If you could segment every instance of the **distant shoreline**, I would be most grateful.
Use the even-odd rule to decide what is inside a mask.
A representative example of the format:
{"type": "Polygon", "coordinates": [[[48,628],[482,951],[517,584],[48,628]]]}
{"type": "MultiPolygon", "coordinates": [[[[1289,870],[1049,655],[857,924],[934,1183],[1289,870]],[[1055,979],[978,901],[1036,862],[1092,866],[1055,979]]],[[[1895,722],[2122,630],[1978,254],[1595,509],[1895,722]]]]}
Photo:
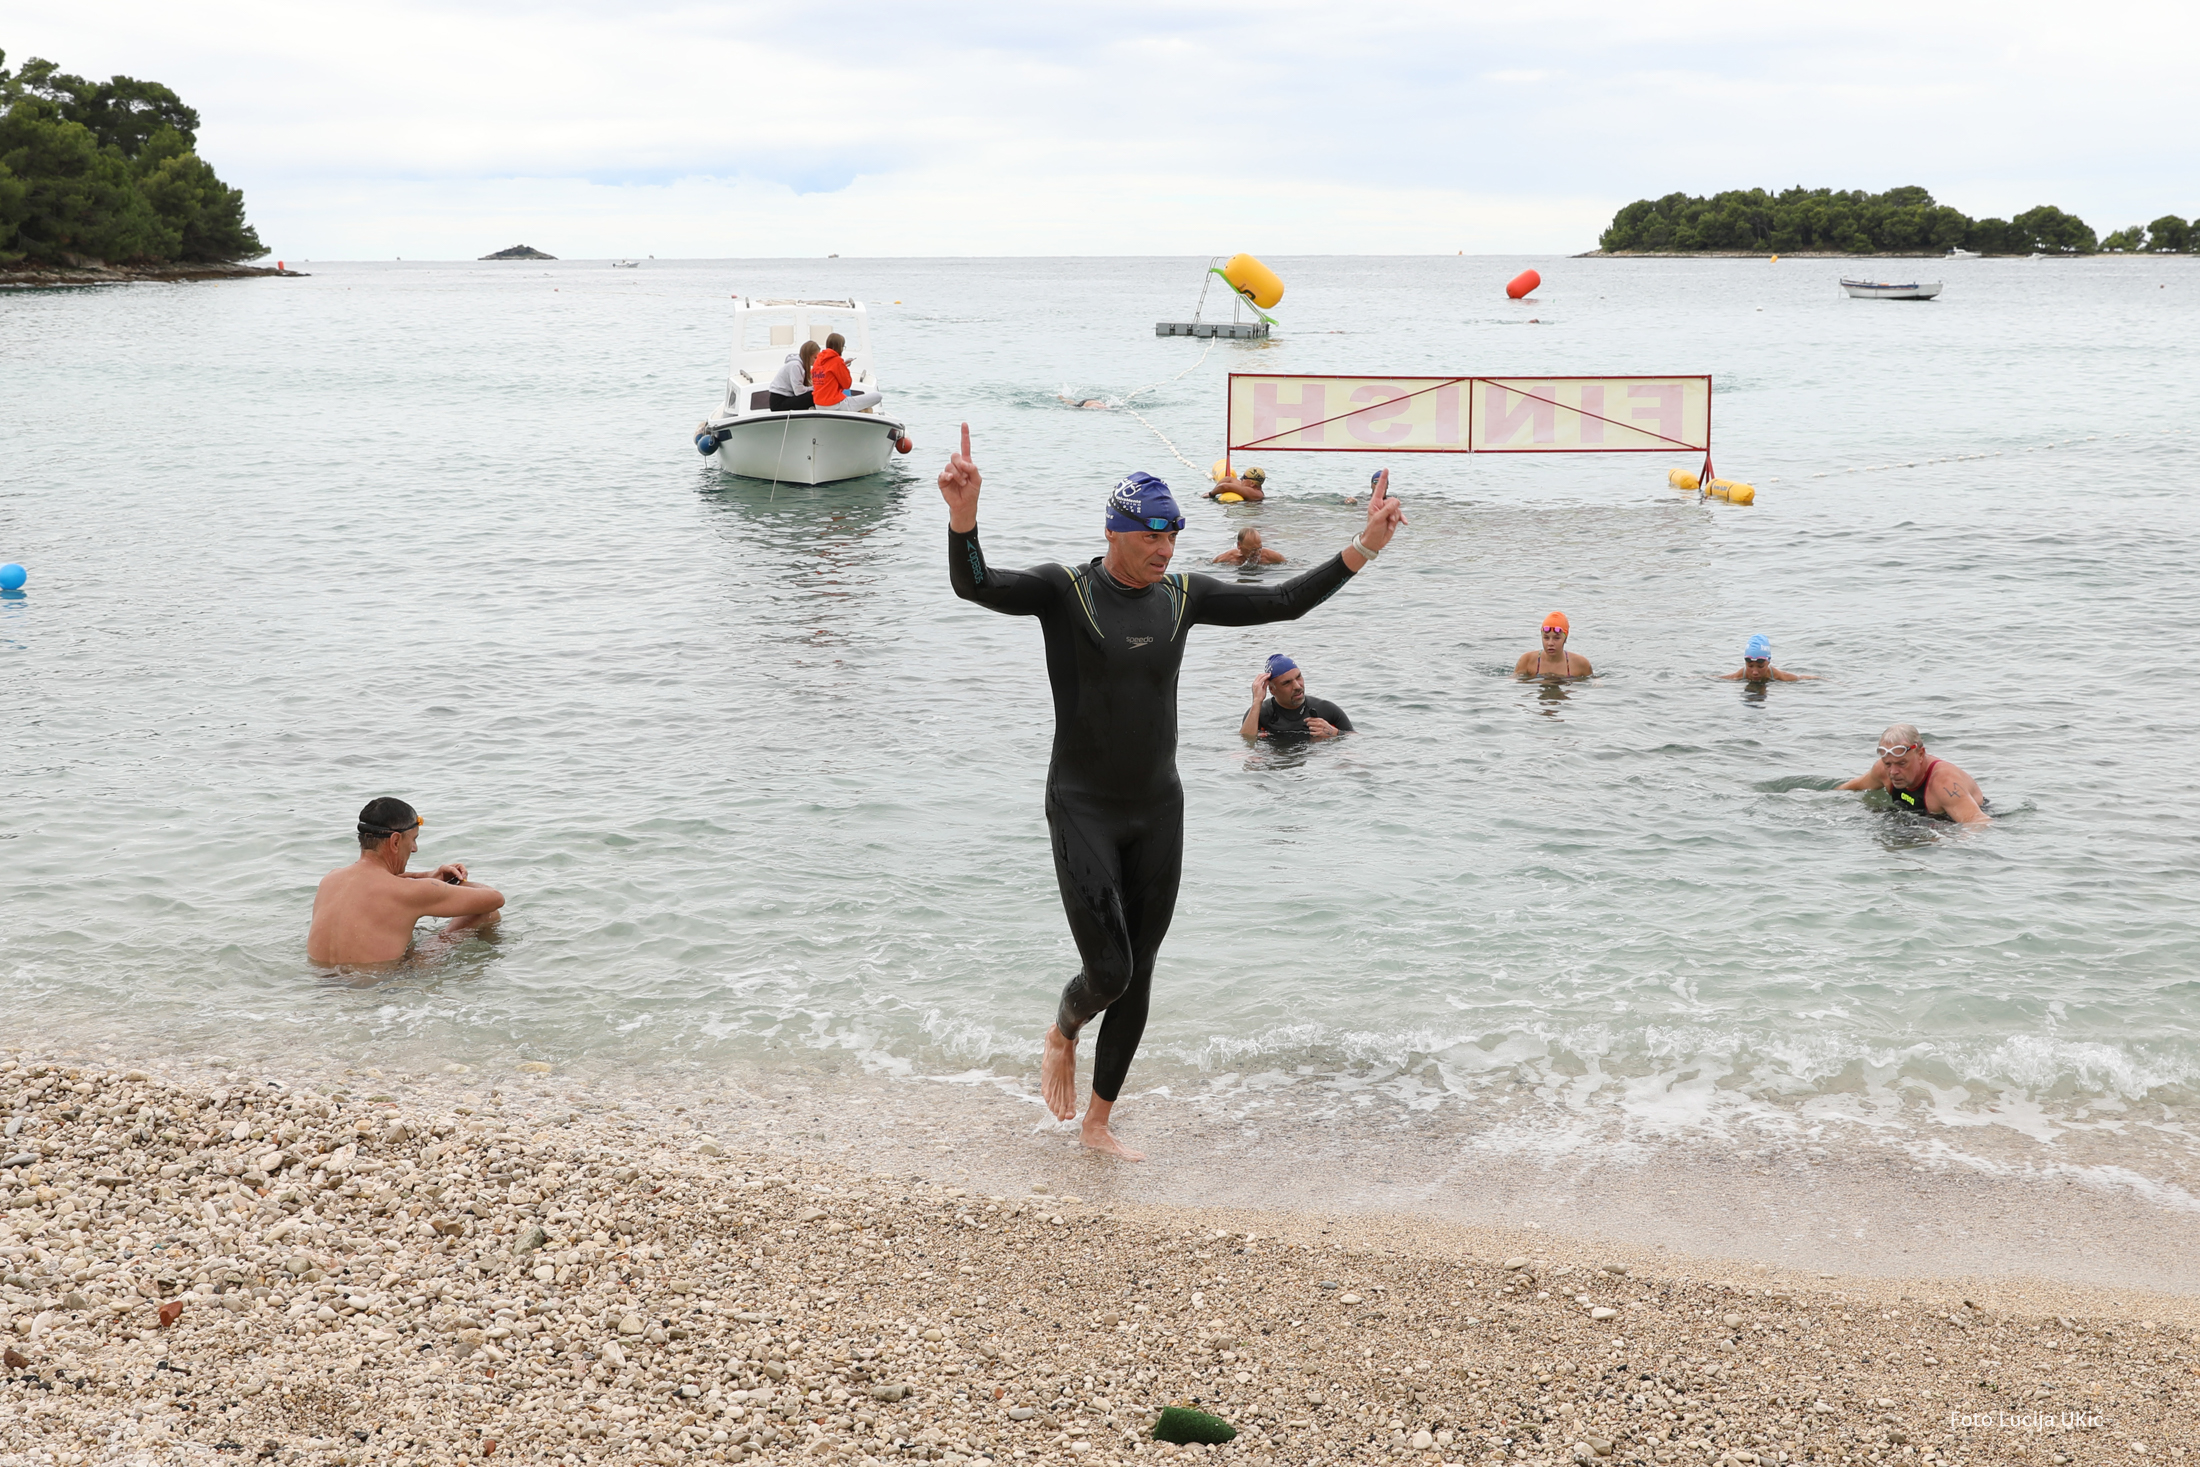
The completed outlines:
{"type": "MultiPolygon", "coordinates": [[[[1858,260],[1871,259],[1904,259],[1936,261],[1978,258],[2023,260],[2035,257],[2029,254],[1976,253],[1960,257],[1904,251],[1885,252],[1728,250],[1668,251],[1600,250],[1576,253],[1569,258],[1719,259],[1766,259],[1770,258],[1858,260]]],[[[2116,253],[2049,255],[2043,253],[2036,258],[2052,259],[2139,258],[2116,253]]]]}
{"type": "Polygon", "coordinates": [[[183,264],[137,267],[83,266],[20,266],[0,268],[0,289],[27,289],[143,283],[176,283],[268,276],[303,277],[305,272],[232,263],[228,264],[183,264]]]}

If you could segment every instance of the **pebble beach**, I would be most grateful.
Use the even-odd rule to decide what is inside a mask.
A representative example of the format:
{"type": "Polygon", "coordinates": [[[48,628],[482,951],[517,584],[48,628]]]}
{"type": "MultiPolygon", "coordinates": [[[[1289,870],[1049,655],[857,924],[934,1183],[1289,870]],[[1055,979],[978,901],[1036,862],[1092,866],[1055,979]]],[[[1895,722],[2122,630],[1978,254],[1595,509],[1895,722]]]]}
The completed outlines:
{"type": "Polygon", "coordinates": [[[378,1094],[373,1081],[93,1064],[20,1052],[0,1058],[1,1464],[733,1461],[1147,1463],[1197,1456],[1250,1463],[2042,1463],[2188,1459],[2200,1442],[2200,1314],[2190,1298],[2030,1284],[1844,1277],[1596,1247],[1593,1240],[1446,1227],[1412,1217],[1204,1210],[1082,1198],[1045,1179],[991,1190],[829,1161],[756,1127],[739,1135],[572,1111],[507,1113],[494,1095],[378,1094]],[[1152,1439],[1157,1413],[1193,1404],[1238,1428],[1227,1445],[1179,1446],[1152,1439]]]}

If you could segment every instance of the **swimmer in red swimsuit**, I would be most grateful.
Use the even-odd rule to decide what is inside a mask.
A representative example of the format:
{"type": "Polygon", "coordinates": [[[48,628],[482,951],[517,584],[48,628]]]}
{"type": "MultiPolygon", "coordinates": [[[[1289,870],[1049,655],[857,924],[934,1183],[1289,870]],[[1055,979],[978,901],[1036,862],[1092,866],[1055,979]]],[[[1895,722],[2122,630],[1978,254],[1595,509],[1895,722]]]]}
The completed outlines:
{"type": "Polygon", "coordinates": [[[1947,760],[1928,758],[1919,730],[1913,725],[1899,724],[1887,728],[1881,736],[1877,762],[1863,775],[1836,787],[1842,790],[1886,789],[1898,807],[1930,817],[1966,824],[1986,823],[1991,819],[1984,809],[1985,797],[1975,779],[1947,760]]]}

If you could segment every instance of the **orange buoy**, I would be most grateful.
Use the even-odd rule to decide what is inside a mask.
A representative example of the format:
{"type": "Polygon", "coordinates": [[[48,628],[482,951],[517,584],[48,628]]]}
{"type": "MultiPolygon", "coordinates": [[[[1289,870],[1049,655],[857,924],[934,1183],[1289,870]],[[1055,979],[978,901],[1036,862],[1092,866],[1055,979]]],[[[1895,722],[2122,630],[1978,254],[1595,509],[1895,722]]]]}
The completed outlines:
{"type": "Polygon", "coordinates": [[[1522,272],[1506,285],[1506,293],[1510,299],[1517,300],[1521,299],[1540,286],[1542,282],[1538,272],[1532,269],[1522,272]]]}

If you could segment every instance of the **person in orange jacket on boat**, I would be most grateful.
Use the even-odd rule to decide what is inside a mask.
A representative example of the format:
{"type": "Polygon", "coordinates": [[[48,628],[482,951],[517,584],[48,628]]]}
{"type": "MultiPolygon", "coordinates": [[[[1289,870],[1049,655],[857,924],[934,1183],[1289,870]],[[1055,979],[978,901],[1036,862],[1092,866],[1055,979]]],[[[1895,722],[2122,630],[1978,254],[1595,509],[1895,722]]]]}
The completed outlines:
{"type": "Polygon", "coordinates": [[[841,354],[846,340],[840,333],[830,333],[811,367],[811,379],[815,405],[819,408],[839,408],[850,411],[866,411],[882,402],[882,394],[876,391],[853,392],[852,372],[841,354]]]}

